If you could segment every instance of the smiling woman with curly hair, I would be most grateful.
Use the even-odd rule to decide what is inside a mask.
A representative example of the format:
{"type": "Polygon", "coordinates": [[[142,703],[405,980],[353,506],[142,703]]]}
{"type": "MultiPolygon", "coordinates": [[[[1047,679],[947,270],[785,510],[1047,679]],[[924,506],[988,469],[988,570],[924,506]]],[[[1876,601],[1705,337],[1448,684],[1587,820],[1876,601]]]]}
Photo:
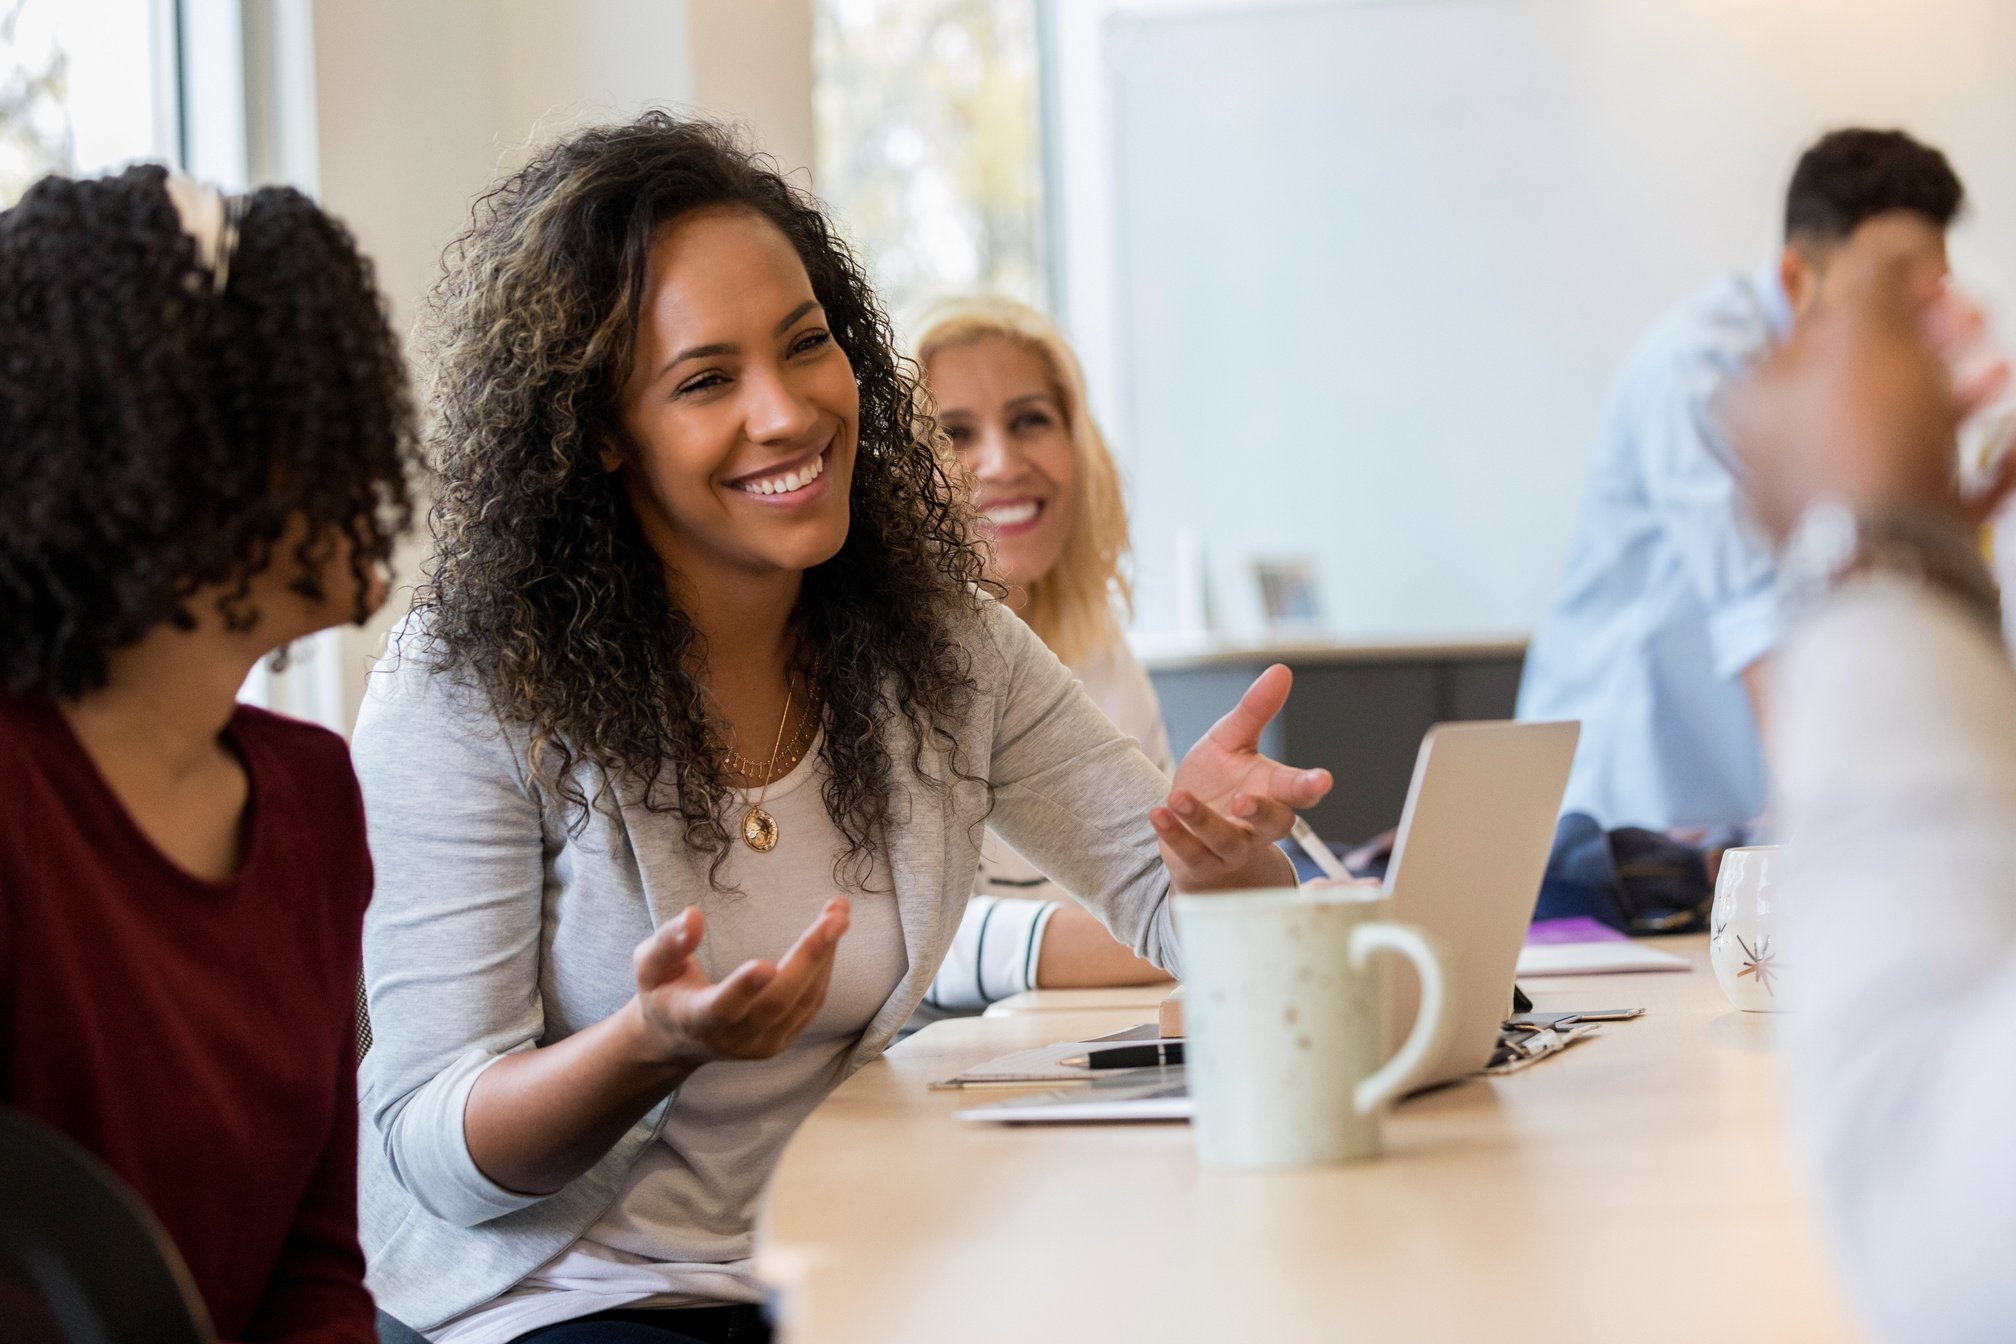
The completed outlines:
{"type": "Polygon", "coordinates": [[[382,564],[407,520],[407,473],[418,454],[402,359],[365,264],[346,230],[296,191],[274,187],[232,199],[149,165],[96,181],[46,177],[0,218],[0,685],[0,1102],[61,1129],[103,1159],[147,1202],[176,1242],[222,1338],[369,1344],[375,1327],[356,1236],[355,988],[371,869],[357,784],[337,735],[234,703],[248,672],[272,650],[321,628],[364,619],[385,597],[382,564]]]}
{"type": "Polygon", "coordinates": [[[961,918],[987,823],[1090,905],[1126,943],[1165,966],[1176,958],[1168,891],[1289,882],[1289,866],[1271,843],[1329,781],[1261,758],[1257,734],[1287,693],[1285,672],[1271,672],[1169,781],[1095,710],[1043,644],[984,590],[984,567],[915,384],[861,271],[816,204],[718,128],[656,114],[553,144],[484,198],[449,259],[430,322],[438,558],[367,699],[355,740],[379,874],[365,952],[376,1043],[364,1066],[364,1234],[381,1303],[440,1343],[765,1337],[749,1255],[754,1205],[790,1131],[833,1086],[885,1046],[919,1002],[961,918]]]}
{"type": "MultiPolygon", "coordinates": [[[[816,207],[740,157],[709,128],[666,124],[593,133],[553,152],[484,203],[488,223],[467,239],[437,294],[432,333],[438,561],[420,604],[451,665],[465,666],[528,728],[532,749],[551,753],[564,798],[581,809],[591,800],[570,768],[577,759],[595,764],[593,791],[626,777],[683,825],[687,843],[721,865],[733,838],[719,805],[730,779],[724,744],[760,757],[764,731],[723,744],[721,709],[708,695],[694,592],[667,586],[668,561],[652,536],[656,507],[633,508],[635,474],[608,469],[619,455],[642,467],[617,384],[643,344],[650,227],[656,218],[717,201],[765,219],[791,243],[821,314],[799,314],[792,337],[859,391],[845,450],[852,489],[825,489],[823,506],[808,523],[774,508],[807,557],[788,644],[801,717],[810,718],[815,684],[828,772],[823,791],[857,873],[887,815],[890,767],[878,717],[898,706],[928,735],[959,716],[971,680],[950,614],[975,612],[984,567],[950,483],[919,428],[912,390],[867,283],[816,207]],[[821,552],[829,536],[846,538],[830,558],[821,552]]],[[[758,717],[766,731],[779,720],[772,704],[758,717]]],[[[805,351],[791,351],[794,367],[812,367],[805,351]]]]}

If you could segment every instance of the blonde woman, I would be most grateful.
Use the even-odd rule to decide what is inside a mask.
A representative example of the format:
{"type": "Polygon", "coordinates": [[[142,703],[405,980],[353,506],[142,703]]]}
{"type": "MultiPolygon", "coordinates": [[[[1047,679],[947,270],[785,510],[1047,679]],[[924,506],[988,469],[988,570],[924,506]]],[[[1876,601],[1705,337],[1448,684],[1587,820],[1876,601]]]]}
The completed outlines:
{"type": "MultiPolygon", "coordinates": [[[[1128,526],[1117,467],[1086,405],[1082,372],[1062,333],[1050,320],[1024,304],[995,296],[944,302],[924,314],[916,352],[948,438],[972,482],[975,506],[993,543],[992,575],[1006,587],[1008,604],[1080,679],[1091,700],[1167,774],[1175,766],[1149,678],[1122,638],[1118,617],[1130,600],[1123,564],[1128,550],[1128,526]]],[[[975,892],[952,948],[924,1002],[941,1013],[971,1012],[1024,989],[1154,983],[1168,977],[1115,939],[1098,921],[991,831],[985,836],[975,892]]]]}

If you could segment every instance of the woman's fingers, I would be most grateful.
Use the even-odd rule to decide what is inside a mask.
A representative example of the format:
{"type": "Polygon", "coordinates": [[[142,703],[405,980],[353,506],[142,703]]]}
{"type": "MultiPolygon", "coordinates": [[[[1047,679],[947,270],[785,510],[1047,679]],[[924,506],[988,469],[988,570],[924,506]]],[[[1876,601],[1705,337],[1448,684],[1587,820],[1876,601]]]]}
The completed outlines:
{"type": "Polygon", "coordinates": [[[764,1038],[795,1015],[808,993],[816,993],[823,1000],[823,984],[833,963],[839,938],[846,932],[849,908],[844,898],[835,898],[822,909],[821,913],[777,963],[774,975],[735,1017],[735,1025],[741,1031],[764,1038]]]}
{"type": "Polygon", "coordinates": [[[1250,828],[1254,833],[1271,843],[1288,835],[1293,825],[1295,812],[1289,805],[1274,799],[1242,793],[1233,798],[1227,810],[1232,819],[1250,828]]]}
{"type": "Polygon", "coordinates": [[[780,962],[780,966],[790,966],[796,959],[823,951],[829,954],[841,935],[847,930],[852,908],[845,897],[836,896],[826,902],[819,914],[794,943],[780,962]]]}
{"type": "Polygon", "coordinates": [[[677,977],[683,972],[694,949],[698,947],[704,927],[701,912],[695,907],[689,907],[659,927],[653,935],[639,944],[633,955],[636,982],[640,990],[648,990],[677,977]]]}
{"type": "Polygon", "coordinates": [[[1274,664],[1263,671],[1242,696],[1238,704],[1210,729],[1206,736],[1219,745],[1233,751],[1257,751],[1261,733],[1286,704],[1292,685],[1292,673],[1285,665],[1274,664]]]}
{"type": "Polygon", "coordinates": [[[751,960],[742,964],[713,990],[705,1006],[705,1014],[709,1026],[715,1029],[730,1028],[740,1025],[746,1020],[762,996],[775,983],[779,968],[766,960],[751,960]]]}
{"type": "Polygon", "coordinates": [[[1195,836],[1214,857],[1221,861],[1236,861],[1249,849],[1256,838],[1249,828],[1229,820],[1187,791],[1178,788],[1170,794],[1167,805],[1188,832],[1195,836]]]}
{"type": "Polygon", "coordinates": [[[816,919],[800,936],[779,962],[779,976],[772,995],[773,1003],[765,1006],[776,1009],[776,1017],[784,1016],[804,988],[832,963],[840,937],[845,933],[849,918],[849,905],[845,898],[835,897],[827,902],[816,919]]]}
{"type": "Polygon", "coordinates": [[[798,1002],[779,1025],[780,1049],[796,1039],[812,1021],[823,1006],[829,990],[836,958],[828,958],[820,969],[815,979],[801,992],[798,1002]]]}
{"type": "Polygon", "coordinates": [[[834,898],[779,961],[748,960],[715,985],[677,987],[670,984],[684,973],[703,930],[698,910],[688,909],[639,946],[635,955],[640,990],[659,1005],[653,1010],[715,1058],[757,1058],[770,1056],[788,1045],[820,1009],[828,989],[837,943],[848,927],[849,907],[845,898],[834,898]]]}
{"type": "Polygon", "coordinates": [[[1176,862],[1195,871],[1217,866],[1220,862],[1212,851],[1167,806],[1158,806],[1150,810],[1149,819],[1159,838],[1176,862]]]}
{"type": "Polygon", "coordinates": [[[1281,804],[1290,810],[1304,810],[1321,801],[1331,789],[1333,781],[1329,771],[1322,769],[1306,769],[1289,766],[1261,757],[1240,782],[1239,792],[1281,804]]]}

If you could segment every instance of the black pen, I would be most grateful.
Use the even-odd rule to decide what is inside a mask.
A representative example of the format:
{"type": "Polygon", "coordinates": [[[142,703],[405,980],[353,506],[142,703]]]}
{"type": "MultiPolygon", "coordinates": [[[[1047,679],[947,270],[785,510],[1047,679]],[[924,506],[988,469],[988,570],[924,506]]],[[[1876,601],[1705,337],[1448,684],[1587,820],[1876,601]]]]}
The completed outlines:
{"type": "Polygon", "coordinates": [[[1059,1060],[1060,1066],[1094,1069],[1122,1069],[1181,1065],[1183,1061],[1183,1043],[1179,1041],[1123,1045],[1090,1050],[1085,1055],[1059,1060]]]}

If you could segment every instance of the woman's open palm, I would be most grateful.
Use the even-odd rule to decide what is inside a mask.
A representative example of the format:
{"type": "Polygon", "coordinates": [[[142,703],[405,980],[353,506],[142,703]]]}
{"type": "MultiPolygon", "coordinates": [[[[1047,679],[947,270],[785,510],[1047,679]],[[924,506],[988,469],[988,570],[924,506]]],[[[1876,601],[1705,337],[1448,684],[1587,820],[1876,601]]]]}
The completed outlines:
{"type": "Polygon", "coordinates": [[[769,1058],[789,1046],[824,1004],[838,941],[848,926],[849,903],[835,896],[781,959],[747,961],[717,984],[710,981],[694,956],[704,932],[701,911],[691,906],[639,945],[634,955],[639,1009],[665,1060],[696,1066],[713,1060],[769,1058]]]}
{"type": "Polygon", "coordinates": [[[1261,852],[1288,834],[1296,810],[1313,805],[1328,793],[1332,780],[1327,770],[1294,768],[1272,760],[1259,751],[1260,734],[1286,703],[1293,680],[1288,668],[1278,664],[1265,670],[1234,707],[1190,750],[1179,765],[1167,803],[1149,813],[1177,887],[1194,891],[1242,885],[1261,852]]]}

